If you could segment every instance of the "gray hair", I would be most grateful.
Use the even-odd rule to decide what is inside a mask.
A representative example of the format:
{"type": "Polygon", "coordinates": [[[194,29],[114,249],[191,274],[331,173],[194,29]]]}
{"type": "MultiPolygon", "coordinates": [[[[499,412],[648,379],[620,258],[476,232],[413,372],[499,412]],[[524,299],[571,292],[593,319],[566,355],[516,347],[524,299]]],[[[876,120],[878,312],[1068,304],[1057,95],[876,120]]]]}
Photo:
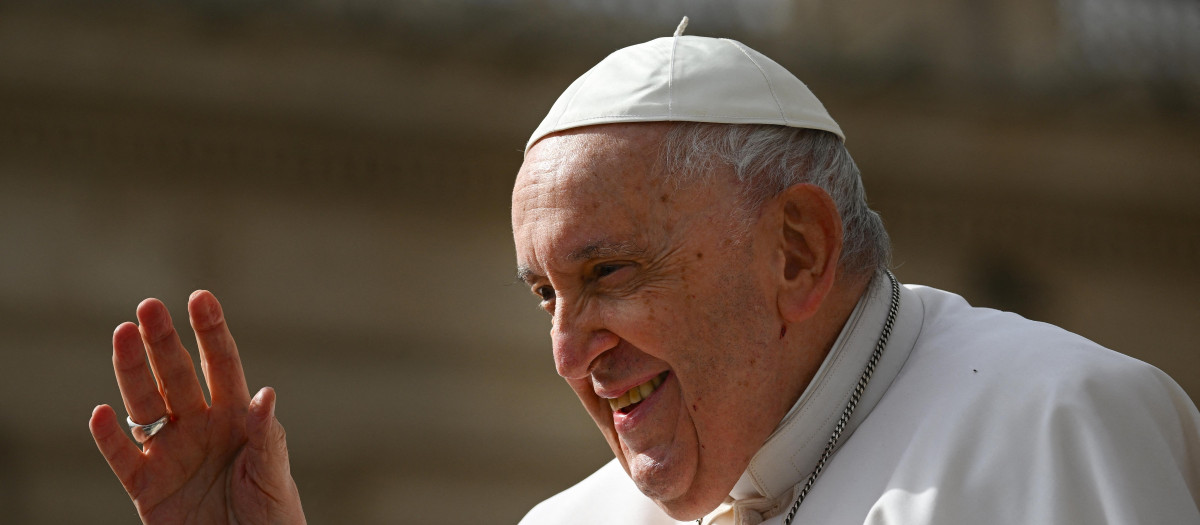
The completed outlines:
{"type": "Polygon", "coordinates": [[[662,159],[667,175],[679,184],[713,173],[717,163],[732,167],[738,180],[744,184],[741,199],[747,218],[756,217],[763,204],[793,185],[807,183],[815,185],[827,192],[835,203],[843,224],[842,271],[852,275],[862,274],[885,268],[890,264],[890,240],[879,215],[868,207],[858,168],[840,138],[830,132],[772,125],[739,125],[683,122],[673,125],[661,144],[662,159]]]}

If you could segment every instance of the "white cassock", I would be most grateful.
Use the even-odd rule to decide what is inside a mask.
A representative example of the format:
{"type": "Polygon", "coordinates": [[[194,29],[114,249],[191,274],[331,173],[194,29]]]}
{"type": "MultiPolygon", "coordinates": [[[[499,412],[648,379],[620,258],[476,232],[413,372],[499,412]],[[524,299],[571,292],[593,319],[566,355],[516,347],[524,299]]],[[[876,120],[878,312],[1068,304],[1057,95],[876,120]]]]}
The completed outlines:
{"type": "MultiPolygon", "coordinates": [[[[793,524],[835,525],[1200,524],[1200,415],[1186,393],[1161,370],[1056,327],[995,310],[972,307],[958,295],[920,286],[903,286],[895,327],[879,364],[837,450],[800,507],[793,524]]],[[[880,275],[860,301],[815,378],[752,461],[724,504],[703,519],[705,524],[781,524],[800,487],[811,473],[876,343],[889,308],[890,282],[880,275]]],[[[615,459],[575,486],[534,507],[521,525],[564,524],[676,524],[638,490],[615,459]]]]}

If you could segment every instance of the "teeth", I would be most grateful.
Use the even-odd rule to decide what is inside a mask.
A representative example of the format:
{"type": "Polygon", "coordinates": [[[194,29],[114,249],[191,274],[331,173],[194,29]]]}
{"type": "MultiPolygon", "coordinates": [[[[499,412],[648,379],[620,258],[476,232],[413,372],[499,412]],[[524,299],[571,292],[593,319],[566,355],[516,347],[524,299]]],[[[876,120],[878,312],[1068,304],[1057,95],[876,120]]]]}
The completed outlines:
{"type": "Polygon", "coordinates": [[[640,385],[636,390],[640,392],[640,397],[643,399],[647,398],[655,390],[655,386],[648,382],[640,385]]]}
{"type": "Polygon", "coordinates": [[[611,408],[614,412],[639,402],[647,398],[662,384],[666,372],[652,378],[648,381],[633,388],[623,394],[617,398],[608,400],[611,408]]]}

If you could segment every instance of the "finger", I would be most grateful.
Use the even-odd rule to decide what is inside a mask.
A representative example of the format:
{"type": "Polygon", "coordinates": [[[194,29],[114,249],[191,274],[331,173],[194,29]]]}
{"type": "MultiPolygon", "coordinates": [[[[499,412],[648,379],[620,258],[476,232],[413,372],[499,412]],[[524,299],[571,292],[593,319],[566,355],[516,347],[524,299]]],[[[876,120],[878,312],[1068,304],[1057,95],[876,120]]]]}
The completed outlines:
{"type": "Polygon", "coordinates": [[[126,490],[131,496],[135,496],[133,489],[135,474],[144,459],[142,453],[124,433],[112,408],[107,405],[99,405],[94,409],[89,421],[89,429],[101,453],[126,490]]]}
{"type": "Polygon", "coordinates": [[[247,446],[258,451],[266,450],[269,440],[267,435],[273,423],[277,424],[274,417],[276,397],[274,389],[270,387],[264,387],[255,395],[250,404],[250,409],[247,418],[247,446]]]}
{"type": "Polygon", "coordinates": [[[113,364],[116,377],[127,414],[137,423],[148,424],[155,421],[167,413],[166,407],[146,360],[146,352],[136,325],[132,323],[122,323],[113,333],[113,364]]]}
{"type": "Polygon", "coordinates": [[[181,342],[166,307],[156,299],[145,299],[137,308],[141,337],[148,350],[150,364],[158,380],[159,388],[170,411],[180,416],[201,411],[207,408],[190,355],[181,342]]]}
{"type": "Polygon", "coordinates": [[[240,472],[256,487],[263,491],[281,513],[282,523],[306,523],[298,491],[291,474],[284,429],[275,416],[276,395],[273,389],[267,387],[260,390],[251,402],[246,424],[247,434],[245,471],[240,472]]]}
{"type": "Polygon", "coordinates": [[[196,336],[200,352],[202,369],[206,381],[213,405],[224,404],[245,408],[250,400],[243,369],[237,347],[225,321],[222,308],[213,294],[204,290],[199,290],[193,293],[189,301],[190,321],[196,336]]]}
{"type": "Polygon", "coordinates": [[[291,479],[285,431],[275,416],[276,393],[271,387],[265,387],[259,391],[252,401],[247,419],[247,449],[255,453],[251,458],[253,471],[260,481],[269,485],[271,489],[282,490],[286,488],[287,481],[291,479]]]}

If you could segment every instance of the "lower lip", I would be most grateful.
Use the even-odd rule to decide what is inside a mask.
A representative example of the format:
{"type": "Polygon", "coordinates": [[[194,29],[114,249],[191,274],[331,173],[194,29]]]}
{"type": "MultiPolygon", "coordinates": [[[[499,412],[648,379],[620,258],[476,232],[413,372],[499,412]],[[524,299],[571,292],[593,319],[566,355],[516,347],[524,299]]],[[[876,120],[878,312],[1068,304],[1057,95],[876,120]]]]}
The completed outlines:
{"type": "Polygon", "coordinates": [[[642,400],[632,411],[625,413],[618,411],[613,413],[613,419],[615,430],[619,433],[625,433],[634,430],[639,423],[647,417],[647,413],[653,410],[663,389],[673,380],[673,374],[668,374],[662,383],[652,392],[650,396],[642,400]]]}

